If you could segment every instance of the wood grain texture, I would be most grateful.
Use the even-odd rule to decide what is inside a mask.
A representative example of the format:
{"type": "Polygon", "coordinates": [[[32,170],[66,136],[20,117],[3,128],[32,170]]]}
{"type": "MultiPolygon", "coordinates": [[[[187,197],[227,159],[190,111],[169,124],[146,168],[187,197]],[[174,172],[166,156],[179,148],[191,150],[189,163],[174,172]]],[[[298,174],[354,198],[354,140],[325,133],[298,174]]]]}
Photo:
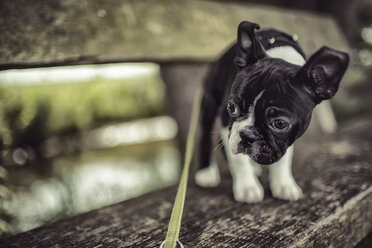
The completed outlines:
{"type": "MultiPolygon", "coordinates": [[[[324,137],[313,142],[299,142],[295,148],[294,174],[297,181],[304,191],[305,198],[295,202],[289,202],[273,199],[268,189],[268,182],[266,177],[261,178],[265,188],[265,200],[258,204],[244,204],[235,202],[232,197],[231,178],[226,174],[221,185],[213,189],[203,189],[191,184],[188,190],[180,238],[186,247],[352,247],[372,230],[372,130],[370,126],[372,117],[353,120],[333,136],[324,137]]],[[[0,247],[158,247],[164,238],[177,187],[170,187],[121,203],[50,224],[33,230],[0,240],[0,247]]]]}
{"type": "Polygon", "coordinates": [[[345,41],[333,19],[327,16],[318,15],[291,10],[253,5],[240,5],[232,3],[218,3],[206,1],[141,0],[109,1],[101,1],[97,0],[87,1],[63,0],[36,1],[18,0],[2,0],[0,4],[0,69],[99,63],[135,61],[151,61],[158,62],[181,61],[212,61],[236,39],[236,28],[243,19],[259,23],[263,29],[273,27],[294,34],[298,34],[300,44],[309,55],[324,44],[343,50],[347,49],[345,41]]]}

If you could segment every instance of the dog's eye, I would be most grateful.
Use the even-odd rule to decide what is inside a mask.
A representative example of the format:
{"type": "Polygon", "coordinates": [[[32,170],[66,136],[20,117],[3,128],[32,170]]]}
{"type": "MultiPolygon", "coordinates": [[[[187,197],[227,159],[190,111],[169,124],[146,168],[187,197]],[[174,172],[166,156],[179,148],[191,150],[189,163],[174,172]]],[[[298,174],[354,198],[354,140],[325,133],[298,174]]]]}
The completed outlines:
{"type": "Polygon", "coordinates": [[[229,113],[232,117],[238,117],[240,115],[240,111],[238,106],[234,103],[232,102],[228,102],[227,109],[229,113]]]}
{"type": "Polygon", "coordinates": [[[271,122],[271,126],[275,129],[279,130],[283,130],[288,128],[289,124],[287,121],[280,119],[275,119],[275,120],[271,122]]]}

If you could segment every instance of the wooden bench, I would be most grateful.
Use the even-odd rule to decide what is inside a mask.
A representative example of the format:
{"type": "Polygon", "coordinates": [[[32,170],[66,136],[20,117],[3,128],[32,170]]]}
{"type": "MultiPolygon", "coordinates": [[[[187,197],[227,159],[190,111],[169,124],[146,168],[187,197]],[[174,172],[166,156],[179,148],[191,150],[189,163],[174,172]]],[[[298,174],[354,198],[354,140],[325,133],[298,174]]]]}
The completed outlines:
{"type": "MultiPolygon", "coordinates": [[[[5,1],[0,4],[0,55],[0,70],[22,68],[84,64],[128,62],[151,62],[160,63],[169,98],[172,113],[180,127],[181,140],[185,140],[194,91],[200,84],[211,61],[215,60],[224,49],[234,42],[238,23],[244,19],[259,23],[264,28],[274,27],[296,35],[308,56],[324,44],[342,50],[347,50],[347,46],[333,19],[329,17],[289,10],[251,5],[241,5],[200,1],[181,1],[163,0],[141,1],[58,1],[45,1],[23,2],[5,1]]],[[[266,196],[263,203],[251,205],[237,203],[232,199],[231,180],[226,172],[221,185],[214,189],[201,189],[192,184],[189,188],[180,240],[189,247],[352,247],[372,229],[372,167],[370,117],[352,121],[334,135],[320,138],[309,137],[299,142],[295,154],[294,174],[305,193],[305,198],[296,202],[279,201],[271,198],[267,180],[263,178],[266,196]]],[[[158,247],[164,238],[175,194],[176,188],[172,187],[142,196],[138,198],[53,223],[28,232],[0,240],[0,247],[158,247]]]]}
{"type": "Polygon", "coordinates": [[[250,5],[242,5],[218,3],[207,1],[180,1],[164,0],[142,1],[133,0],[121,1],[63,1],[54,0],[46,2],[37,0],[32,3],[13,1],[5,1],[1,3],[0,33],[0,69],[22,68],[61,65],[121,62],[147,61],[154,62],[209,62],[215,60],[224,49],[235,40],[237,26],[243,20],[248,20],[259,23],[263,28],[272,27],[284,30],[289,33],[296,33],[307,54],[311,53],[324,44],[340,49],[346,49],[345,40],[340,33],[334,20],[326,16],[314,15],[296,11],[250,5]]]}
{"type": "MultiPolygon", "coordinates": [[[[264,201],[259,204],[245,204],[235,202],[232,197],[231,180],[227,175],[223,176],[222,184],[215,189],[203,189],[192,184],[188,189],[180,239],[186,247],[302,247],[354,247],[372,228],[372,132],[370,126],[372,116],[354,120],[342,127],[334,136],[320,138],[313,143],[299,142],[295,155],[294,174],[297,181],[304,191],[304,198],[295,202],[278,201],[272,198],[269,192],[266,177],[262,178],[266,193],[264,201]]],[[[164,239],[176,191],[176,186],[143,195],[144,196],[53,223],[15,236],[0,240],[0,247],[158,247],[164,239]]]]}

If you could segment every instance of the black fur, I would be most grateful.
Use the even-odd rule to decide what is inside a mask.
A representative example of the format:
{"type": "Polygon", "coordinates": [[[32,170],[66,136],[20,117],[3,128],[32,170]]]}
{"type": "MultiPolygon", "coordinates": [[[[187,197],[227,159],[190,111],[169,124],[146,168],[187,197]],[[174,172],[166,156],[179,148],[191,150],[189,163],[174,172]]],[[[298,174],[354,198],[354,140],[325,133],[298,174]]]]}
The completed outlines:
{"type": "Polygon", "coordinates": [[[211,134],[216,118],[220,116],[224,127],[231,129],[234,122],[248,117],[248,109],[258,94],[264,90],[262,96],[257,102],[255,111],[256,115],[254,127],[241,133],[241,141],[238,147],[239,152],[249,155],[252,159],[261,164],[270,164],[279,160],[285,153],[289,146],[306,131],[310,122],[313,109],[319,102],[331,98],[337,91],[341,79],[346,70],[349,59],[347,54],[326,47],[322,48],[312,56],[303,67],[289,63],[281,59],[268,57],[264,51],[279,46],[291,46],[305,58],[304,53],[296,42],[288,34],[275,30],[268,30],[255,33],[255,29],[260,28],[256,23],[242,22],[238,28],[238,39],[237,44],[228,49],[219,60],[214,63],[205,81],[201,112],[200,168],[209,167],[212,148],[211,134]],[[287,131],[274,130],[270,125],[271,121],[278,117],[285,118],[290,125],[287,131]],[[240,111],[239,116],[230,116],[227,110],[228,101],[238,107],[240,111]],[[276,39],[274,43],[268,41],[272,38],[276,39]]]}

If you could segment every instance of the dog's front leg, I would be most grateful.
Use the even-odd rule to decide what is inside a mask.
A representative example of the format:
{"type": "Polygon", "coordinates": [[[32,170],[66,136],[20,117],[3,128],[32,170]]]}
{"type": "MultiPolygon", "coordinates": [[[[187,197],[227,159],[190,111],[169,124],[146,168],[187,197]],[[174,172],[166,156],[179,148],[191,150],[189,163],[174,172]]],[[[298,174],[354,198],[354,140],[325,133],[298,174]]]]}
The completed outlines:
{"type": "Polygon", "coordinates": [[[292,162],[293,150],[293,146],[289,147],[286,153],[278,162],[274,164],[269,167],[270,177],[270,185],[272,194],[275,198],[292,201],[297,200],[302,197],[303,194],[301,188],[298,186],[293,177],[291,168],[292,162]]]}
{"type": "Polygon", "coordinates": [[[258,179],[255,173],[254,163],[247,155],[239,154],[229,154],[228,159],[229,167],[233,177],[233,191],[235,200],[239,202],[243,202],[252,203],[261,202],[264,197],[264,192],[263,188],[258,179]]]}
{"type": "Polygon", "coordinates": [[[239,202],[243,202],[252,203],[261,202],[264,197],[264,190],[257,177],[253,162],[247,155],[239,154],[233,154],[230,149],[228,143],[228,130],[224,129],[221,133],[222,139],[225,149],[229,166],[233,179],[233,192],[235,200],[239,202]]]}

